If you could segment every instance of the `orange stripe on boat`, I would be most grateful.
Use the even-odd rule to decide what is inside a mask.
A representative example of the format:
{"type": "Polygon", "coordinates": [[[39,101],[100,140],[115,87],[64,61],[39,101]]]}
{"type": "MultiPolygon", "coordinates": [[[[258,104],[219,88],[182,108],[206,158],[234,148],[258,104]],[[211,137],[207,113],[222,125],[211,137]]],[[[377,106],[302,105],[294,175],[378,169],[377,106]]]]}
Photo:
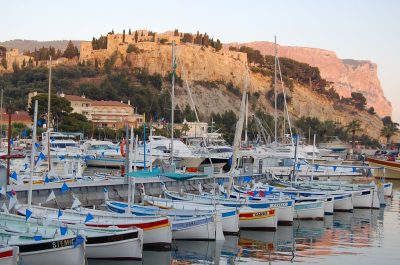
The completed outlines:
{"type": "Polygon", "coordinates": [[[274,209],[270,209],[272,210],[260,211],[253,212],[241,213],[239,215],[239,219],[242,220],[255,219],[259,219],[264,218],[271,217],[275,216],[275,211],[274,209]]]}

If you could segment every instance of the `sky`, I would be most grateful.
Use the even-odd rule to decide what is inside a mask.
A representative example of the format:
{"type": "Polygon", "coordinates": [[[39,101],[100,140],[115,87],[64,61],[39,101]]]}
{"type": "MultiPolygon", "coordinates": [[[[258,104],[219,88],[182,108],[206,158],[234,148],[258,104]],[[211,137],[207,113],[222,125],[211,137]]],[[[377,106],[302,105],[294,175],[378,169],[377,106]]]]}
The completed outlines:
{"type": "Polygon", "coordinates": [[[110,31],[120,32],[124,29],[148,29],[159,33],[177,28],[184,32],[207,32],[211,37],[218,38],[223,42],[271,41],[277,36],[279,44],[320,48],[335,51],[339,58],[346,58],[374,61],[378,66],[378,73],[385,95],[392,103],[394,120],[400,123],[400,74],[398,73],[400,58],[400,0],[296,0],[245,0],[203,0],[199,1],[185,0],[154,1],[116,0],[111,1],[105,0],[51,0],[21,0],[17,1],[3,0],[0,9],[0,41],[15,39],[54,40],[66,39],[81,40],[90,40],[94,36],[99,36],[110,31]]]}

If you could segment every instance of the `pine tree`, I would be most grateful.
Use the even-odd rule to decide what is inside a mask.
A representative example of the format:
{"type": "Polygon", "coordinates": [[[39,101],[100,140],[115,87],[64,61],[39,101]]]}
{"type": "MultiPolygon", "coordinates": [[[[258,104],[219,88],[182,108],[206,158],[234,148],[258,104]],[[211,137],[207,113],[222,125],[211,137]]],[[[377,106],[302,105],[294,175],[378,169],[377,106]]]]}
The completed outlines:
{"type": "Polygon", "coordinates": [[[131,29],[129,28],[128,34],[131,35],[131,29]]]}
{"type": "Polygon", "coordinates": [[[123,38],[122,42],[125,43],[125,28],[123,31],[123,38]]]}
{"type": "Polygon", "coordinates": [[[114,30],[112,28],[111,34],[114,35],[114,30]]]}
{"type": "Polygon", "coordinates": [[[175,29],[174,32],[174,36],[179,36],[179,32],[178,29],[175,29]]]}
{"type": "Polygon", "coordinates": [[[73,41],[69,41],[66,49],[64,52],[63,56],[70,59],[74,57],[78,56],[78,50],[76,46],[71,42],[73,41]]]}
{"type": "Polygon", "coordinates": [[[22,67],[25,68],[26,66],[26,62],[25,57],[23,60],[22,67]]]}
{"type": "Polygon", "coordinates": [[[215,46],[216,51],[218,51],[222,49],[222,45],[219,39],[217,39],[215,46]]]}
{"type": "Polygon", "coordinates": [[[138,33],[139,32],[135,31],[135,36],[134,36],[136,44],[138,41],[138,33]]]}

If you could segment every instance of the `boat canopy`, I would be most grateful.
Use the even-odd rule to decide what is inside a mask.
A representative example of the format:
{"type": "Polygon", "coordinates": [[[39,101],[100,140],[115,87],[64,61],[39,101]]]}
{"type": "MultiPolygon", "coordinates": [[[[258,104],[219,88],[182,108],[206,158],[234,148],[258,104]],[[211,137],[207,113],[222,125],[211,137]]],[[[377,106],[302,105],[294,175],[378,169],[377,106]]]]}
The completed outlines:
{"type": "Polygon", "coordinates": [[[151,172],[147,170],[132,172],[126,174],[127,176],[137,178],[141,178],[162,177],[166,177],[177,181],[181,181],[190,179],[196,177],[203,177],[208,175],[202,174],[197,174],[177,173],[178,172],[163,173],[159,170],[161,169],[154,168],[151,172]]]}

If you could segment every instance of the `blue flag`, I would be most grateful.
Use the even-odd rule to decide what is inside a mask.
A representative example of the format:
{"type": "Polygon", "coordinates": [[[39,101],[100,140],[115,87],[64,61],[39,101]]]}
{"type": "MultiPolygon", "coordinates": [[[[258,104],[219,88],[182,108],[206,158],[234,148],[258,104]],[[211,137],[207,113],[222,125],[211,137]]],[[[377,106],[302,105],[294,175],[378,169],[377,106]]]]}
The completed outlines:
{"type": "Polygon", "coordinates": [[[117,153],[119,152],[119,148],[117,148],[115,149],[117,153]]]}
{"type": "Polygon", "coordinates": [[[80,235],[78,235],[75,240],[74,243],[74,248],[78,247],[79,246],[84,243],[85,239],[80,235]]]}
{"type": "Polygon", "coordinates": [[[59,156],[60,161],[61,160],[64,160],[66,158],[64,157],[66,156],[63,155],[59,156]]]}
{"type": "Polygon", "coordinates": [[[93,215],[90,213],[88,213],[85,219],[84,223],[86,223],[94,219],[93,215]]]}
{"type": "Polygon", "coordinates": [[[46,157],[41,151],[38,157],[38,159],[43,160],[47,159],[46,158],[46,157]]]}
{"type": "Polygon", "coordinates": [[[319,168],[319,164],[315,164],[315,169],[317,172],[319,168]]]}
{"type": "Polygon", "coordinates": [[[67,227],[62,227],[61,225],[60,230],[60,234],[63,236],[67,234],[67,229],[68,231],[67,227]]]}
{"type": "Polygon", "coordinates": [[[297,166],[297,170],[301,169],[300,168],[300,163],[298,163],[297,166]]]}
{"type": "Polygon", "coordinates": [[[335,171],[336,173],[337,166],[333,166],[334,173],[335,171]]]}
{"type": "Polygon", "coordinates": [[[13,145],[14,145],[14,141],[11,137],[10,144],[13,145]]]}
{"type": "Polygon", "coordinates": [[[32,212],[28,209],[26,209],[26,215],[25,213],[26,221],[28,221],[32,214],[32,212]]]}
{"type": "Polygon", "coordinates": [[[103,190],[105,193],[109,191],[108,190],[105,186],[103,189],[103,190]]]}
{"type": "Polygon", "coordinates": [[[11,175],[10,177],[17,181],[18,177],[17,173],[14,171],[11,175]]]}
{"type": "Polygon", "coordinates": [[[41,146],[40,145],[39,143],[35,143],[36,150],[37,149],[41,146]]]}
{"type": "Polygon", "coordinates": [[[28,164],[26,162],[24,165],[24,169],[25,171],[28,167],[28,164]]]}
{"type": "Polygon", "coordinates": [[[50,179],[49,181],[48,175],[45,175],[44,182],[45,183],[49,183],[50,179]]]}
{"type": "Polygon", "coordinates": [[[62,212],[59,208],[58,213],[58,219],[64,214],[62,212]]]}
{"type": "Polygon", "coordinates": [[[357,168],[356,167],[352,167],[352,171],[353,173],[356,172],[357,168]]]}
{"type": "Polygon", "coordinates": [[[63,193],[69,190],[69,189],[68,185],[64,182],[61,188],[61,193],[63,193]]]}

